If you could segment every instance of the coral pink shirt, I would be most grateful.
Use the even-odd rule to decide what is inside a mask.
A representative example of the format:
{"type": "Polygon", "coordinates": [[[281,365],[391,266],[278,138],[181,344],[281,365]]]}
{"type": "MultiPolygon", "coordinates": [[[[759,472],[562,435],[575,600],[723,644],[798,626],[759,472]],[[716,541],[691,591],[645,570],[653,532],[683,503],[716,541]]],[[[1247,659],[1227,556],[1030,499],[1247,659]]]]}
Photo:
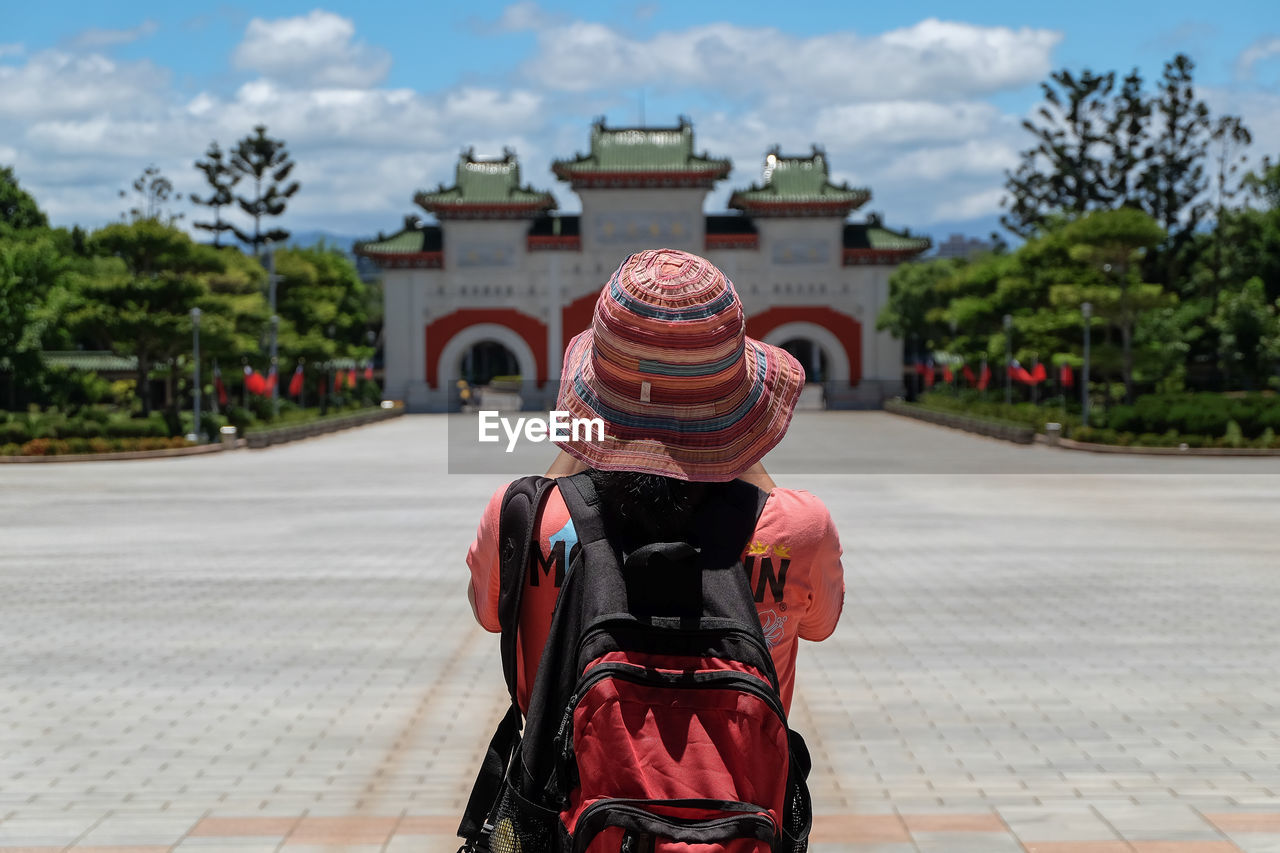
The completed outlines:
{"type": "MultiPolygon", "coordinates": [[[[789,710],[794,686],[794,671],[799,639],[822,641],[834,631],[843,607],[844,581],[838,536],[828,510],[816,496],[804,491],[776,488],[771,491],[743,557],[761,621],[779,677],[784,707],[789,710]]],[[[531,556],[521,608],[518,671],[518,698],[522,709],[526,706],[549,629],[557,594],[578,539],[559,489],[550,489],[535,527],[539,532],[538,547],[531,556]]],[[[487,631],[500,632],[498,604],[500,580],[498,532],[503,486],[490,499],[467,557],[477,620],[487,631]]]]}

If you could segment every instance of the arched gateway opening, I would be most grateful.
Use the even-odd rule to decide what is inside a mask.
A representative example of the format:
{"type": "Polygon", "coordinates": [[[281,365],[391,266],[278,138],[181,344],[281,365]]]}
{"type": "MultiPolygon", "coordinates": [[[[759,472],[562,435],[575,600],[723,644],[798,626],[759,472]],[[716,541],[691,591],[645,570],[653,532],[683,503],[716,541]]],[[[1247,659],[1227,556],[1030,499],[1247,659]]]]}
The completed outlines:
{"type": "Polygon", "coordinates": [[[806,383],[822,383],[830,380],[830,361],[826,353],[820,345],[810,339],[802,338],[792,338],[781,343],[779,347],[793,356],[800,364],[804,370],[806,383]]]}
{"type": "Polygon", "coordinates": [[[512,377],[519,376],[521,372],[517,355],[500,342],[493,340],[485,340],[476,343],[462,353],[458,376],[472,386],[485,386],[490,384],[495,377],[512,377]]]}

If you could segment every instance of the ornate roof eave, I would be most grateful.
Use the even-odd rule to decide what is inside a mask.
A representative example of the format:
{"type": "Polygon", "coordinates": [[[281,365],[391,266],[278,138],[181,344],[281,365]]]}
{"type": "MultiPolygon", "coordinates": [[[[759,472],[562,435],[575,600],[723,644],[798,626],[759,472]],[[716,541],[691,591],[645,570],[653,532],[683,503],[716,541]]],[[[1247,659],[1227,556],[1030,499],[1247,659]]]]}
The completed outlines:
{"type": "Polygon", "coordinates": [[[870,198],[870,193],[855,199],[824,201],[769,201],[746,199],[736,192],[730,199],[729,204],[731,208],[739,209],[752,216],[772,217],[843,217],[867,202],[870,198]]]}
{"type": "Polygon", "coordinates": [[[555,208],[555,200],[549,196],[539,201],[512,203],[476,202],[433,202],[428,194],[420,194],[414,198],[417,204],[440,219],[510,219],[533,218],[555,208]]]}
{"type": "Polygon", "coordinates": [[[570,182],[573,188],[647,188],[682,187],[711,188],[714,183],[727,177],[730,170],[728,164],[694,168],[666,170],[618,170],[578,169],[571,163],[553,163],[552,171],[560,179],[570,182]]]}

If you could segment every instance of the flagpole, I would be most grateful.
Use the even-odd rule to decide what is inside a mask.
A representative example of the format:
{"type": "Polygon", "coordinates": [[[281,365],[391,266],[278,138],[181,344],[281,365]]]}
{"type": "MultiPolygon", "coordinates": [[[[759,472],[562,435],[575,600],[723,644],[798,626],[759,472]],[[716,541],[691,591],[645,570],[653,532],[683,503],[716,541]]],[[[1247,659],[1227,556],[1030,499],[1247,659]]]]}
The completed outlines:
{"type": "Polygon", "coordinates": [[[201,414],[201,388],[200,365],[199,336],[201,310],[197,307],[193,307],[190,311],[193,327],[193,352],[194,370],[193,393],[193,432],[199,441],[201,414]]]}
{"type": "Polygon", "coordinates": [[[1011,382],[1011,375],[1012,353],[1011,340],[1012,318],[1011,314],[1005,314],[1003,317],[1003,326],[1005,331],[1006,343],[1005,397],[1006,405],[1011,405],[1012,401],[1011,382]]]}
{"type": "Polygon", "coordinates": [[[1083,361],[1081,382],[1082,404],[1082,424],[1087,427],[1089,423],[1089,403],[1090,341],[1090,320],[1092,313],[1092,306],[1090,302],[1084,302],[1081,307],[1084,325],[1083,356],[1083,361]]]}

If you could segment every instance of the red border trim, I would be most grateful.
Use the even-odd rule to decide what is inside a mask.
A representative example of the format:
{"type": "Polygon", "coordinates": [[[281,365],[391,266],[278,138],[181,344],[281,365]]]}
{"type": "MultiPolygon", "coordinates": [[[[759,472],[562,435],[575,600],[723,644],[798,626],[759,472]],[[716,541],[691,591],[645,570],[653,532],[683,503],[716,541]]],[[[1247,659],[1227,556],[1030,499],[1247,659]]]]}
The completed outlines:
{"type": "Polygon", "coordinates": [[[600,171],[579,171],[571,167],[559,166],[552,170],[560,178],[571,182],[573,188],[706,188],[728,176],[728,169],[712,168],[692,170],[600,171]]]}
{"type": "Polygon", "coordinates": [[[844,216],[868,201],[870,197],[859,200],[822,202],[758,201],[745,200],[739,197],[730,198],[729,207],[738,208],[749,214],[763,216],[813,217],[824,216],[844,216]]]}
{"type": "Polygon", "coordinates": [[[519,335],[534,354],[537,374],[536,381],[540,384],[546,382],[547,364],[547,326],[535,317],[509,308],[490,309],[461,309],[433,320],[425,327],[426,347],[426,377],[428,386],[439,389],[438,374],[439,360],[445,346],[458,334],[470,326],[486,323],[504,326],[519,335]]]}
{"type": "Polygon", "coordinates": [[[705,248],[709,250],[716,249],[758,249],[758,234],[707,234],[705,238],[705,248]]]}
{"type": "Polygon", "coordinates": [[[581,239],[579,235],[529,235],[526,239],[527,251],[561,250],[566,251],[581,251],[581,239]]]}
{"type": "Polygon", "coordinates": [[[862,324],[853,317],[823,306],[799,306],[795,307],[776,307],[747,318],[747,334],[760,341],[779,326],[795,322],[807,322],[821,327],[832,333],[842,345],[849,362],[849,383],[852,388],[860,383],[862,376],[861,352],[862,324]]]}

